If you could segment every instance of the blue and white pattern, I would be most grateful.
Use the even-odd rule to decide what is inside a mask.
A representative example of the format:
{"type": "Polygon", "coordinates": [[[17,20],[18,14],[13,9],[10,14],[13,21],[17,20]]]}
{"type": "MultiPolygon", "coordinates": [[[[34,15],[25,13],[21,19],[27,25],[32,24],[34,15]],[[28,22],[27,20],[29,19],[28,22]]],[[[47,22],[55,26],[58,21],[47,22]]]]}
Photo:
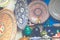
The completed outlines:
{"type": "Polygon", "coordinates": [[[56,33],[56,28],[52,27],[46,27],[45,30],[47,31],[47,35],[49,35],[51,37],[55,35],[56,33]]]}
{"type": "Polygon", "coordinates": [[[17,2],[15,6],[15,10],[14,10],[17,21],[17,24],[20,29],[24,29],[27,24],[28,20],[28,12],[27,1],[25,0],[17,0],[17,2]]]}
{"type": "Polygon", "coordinates": [[[41,40],[41,37],[31,37],[30,40],[41,40]]]}

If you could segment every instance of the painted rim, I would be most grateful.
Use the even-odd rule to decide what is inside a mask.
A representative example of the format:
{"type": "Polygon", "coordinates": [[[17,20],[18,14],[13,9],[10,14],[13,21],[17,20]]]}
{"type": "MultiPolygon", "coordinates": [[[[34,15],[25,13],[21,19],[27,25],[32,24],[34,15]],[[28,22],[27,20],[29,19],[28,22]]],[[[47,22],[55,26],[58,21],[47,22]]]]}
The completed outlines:
{"type": "Polygon", "coordinates": [[[8,5],[10,1],[11,0],[4,0],[2,3],[2,0],[0,0],[1,4],[0,2],[0,7],[4,7],[8,5]]]}

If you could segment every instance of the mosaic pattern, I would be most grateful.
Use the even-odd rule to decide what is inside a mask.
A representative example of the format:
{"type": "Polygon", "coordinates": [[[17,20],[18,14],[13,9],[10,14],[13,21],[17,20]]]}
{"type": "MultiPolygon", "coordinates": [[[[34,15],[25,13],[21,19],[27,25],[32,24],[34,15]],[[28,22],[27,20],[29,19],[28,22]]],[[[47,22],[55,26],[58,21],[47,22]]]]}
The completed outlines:
{"type": "Polygon", "coordinates": [[[15,12],[14,10],[17,21],[17,24],[20,29],[24,29],[28,21],[28,10],[26,0],[17,0],[17,2],[15,6],[15,12]]]}

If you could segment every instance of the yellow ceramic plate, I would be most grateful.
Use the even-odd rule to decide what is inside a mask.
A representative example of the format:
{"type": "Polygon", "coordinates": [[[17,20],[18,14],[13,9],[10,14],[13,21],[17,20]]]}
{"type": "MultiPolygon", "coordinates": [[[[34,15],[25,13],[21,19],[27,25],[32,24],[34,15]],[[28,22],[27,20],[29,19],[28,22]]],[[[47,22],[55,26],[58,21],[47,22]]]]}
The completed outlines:
{"type": "Polygon", "coordinates": [[[10,1],[11,0],[0,0],[0,7],[3,7],[7,6],[10,1]]]}

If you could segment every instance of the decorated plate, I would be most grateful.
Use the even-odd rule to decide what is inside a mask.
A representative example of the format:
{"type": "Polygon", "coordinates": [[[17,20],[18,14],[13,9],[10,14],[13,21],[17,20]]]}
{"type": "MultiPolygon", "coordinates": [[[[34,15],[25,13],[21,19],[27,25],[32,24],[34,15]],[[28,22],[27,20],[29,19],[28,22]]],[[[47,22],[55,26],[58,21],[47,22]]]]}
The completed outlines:
{"type": "Polygon", "coordinates": [[[0,7],[4,7],[7,6],[10,0],[0,0],[0,7]]]}
{"type": "Polygon", "coordinates": [[[14,17],[13,12],[7,9],[2,9],[0,12],[0,40],[14,40],[17,28],[16,23],[16,21],[14,17]]]}
{"type": "Polygon", "coordinates": [[[50,4],[49,5],[49,11],[51,16],[57,20],[60,20],[60,0],[51,0],[50,4]]]}
{"type": "Polygon", "coordinates": [[[47,8],[47,6],[44,2],[40,1],[34,1],[30,3],[28,7],[29,7],[29,19],[32,23],[36,24],[40,23],[40,24],[44,22],[48,19],[49,15],[47,8]]]}
{"type": "Polygon", "coordinates": [[[26,0],[17,0],[17,2],[15,6],[15,10],[14,10],[17,21],[17,24],[19,28],[23,30],[27,24],[28,20],[28,11],[27,4],[26,0]]]}

